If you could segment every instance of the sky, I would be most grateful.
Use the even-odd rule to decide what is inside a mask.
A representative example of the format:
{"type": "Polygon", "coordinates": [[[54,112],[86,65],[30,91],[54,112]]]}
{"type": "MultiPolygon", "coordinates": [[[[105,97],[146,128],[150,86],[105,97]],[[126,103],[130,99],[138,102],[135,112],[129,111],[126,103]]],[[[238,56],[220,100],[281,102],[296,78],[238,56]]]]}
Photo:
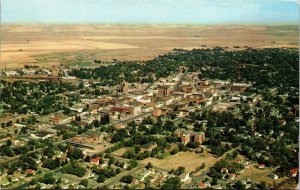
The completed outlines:
{"type": "Polygon", "coordinates": [[[109,24],[113,23],[152,24],[299,24],[299,5],[298,0],[1,0],[1,22],[4,23],[105,23],[109,24]]]}

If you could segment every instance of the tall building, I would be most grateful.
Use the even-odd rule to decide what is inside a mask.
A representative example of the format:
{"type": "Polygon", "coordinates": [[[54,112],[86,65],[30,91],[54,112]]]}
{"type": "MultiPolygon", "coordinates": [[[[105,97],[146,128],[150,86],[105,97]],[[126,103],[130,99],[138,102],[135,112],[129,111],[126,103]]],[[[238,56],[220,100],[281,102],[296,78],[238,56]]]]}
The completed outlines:
{"type": "Polygon", "coordinates": [[[169,96],[170,92],[170,90],[168,86],[159,86],[158,89],[158,96],[162,97],[167,96],[169,96]]]}
{"type": "Polygon", "coordinates": [[[195,133],[194,136],[194,142],[199,142],[201,145],[205,140],[205,132],[198,132],[200,133],[195,133]]]}
{"type": "Polygon", "coordinates": [[[181,137],[181,142],[185,145],[190,142],[190,134],[186,133],[188,134],[182,134],[181,137]]]}
{"type": "Polygon", "coordinates": [[[123,93],[128,93],[129,85],[126,81],[123,81],[120,86],[120,92],[123,93]]]}

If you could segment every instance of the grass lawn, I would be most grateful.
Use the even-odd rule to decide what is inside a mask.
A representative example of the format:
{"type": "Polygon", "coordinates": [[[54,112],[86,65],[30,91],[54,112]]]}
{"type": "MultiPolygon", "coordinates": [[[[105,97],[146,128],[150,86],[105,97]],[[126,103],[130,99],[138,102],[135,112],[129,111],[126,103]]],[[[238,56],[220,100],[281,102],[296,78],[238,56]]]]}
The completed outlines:
{"type": "Polygon", "coordinates": [[[272,172],[276,169],[275,168],[271,168],[265,167],[267,168],[260,169],[255,166],[258,164],[250,164],[249,167],[244,169],[245,171],[241,174],[237,176],[237,180],[241,179],[251,179],[256,182],[259,183],[262,181],[264,181],[268,183],[270,185],[274,185],[274,183],[278,183],[285,180],[285,178],[271,179],[273,178],[269,177],[269,174],[274,173],[272,172]]]}
{"type": "Polygon", "coordinates": [[[205,152],[200,154],[197,154],[193,152],[180,152],[175,155],[168,156],[168,157],[164,159],[150,158],[145,159],[140,162],[146,165],[149,161],[150,162],[155,166],[165,169],[169,170],[173,168],[174,169],[179,168],[177,167],[182,166],[186,168],[186,170],[190,172],[194,170],[203,163],[205,163],[206,167],[210,167],[211,166],[216,162],[217,158],[213,157],[214,156],[209,153],[205,152]]]}
{"type": "Polygon", "coordinates": [[[123,155],[126,151],[127,150],[129,149],[127,148],[121,148],[111,153],[113,155],[122,157],[123,155]]]}

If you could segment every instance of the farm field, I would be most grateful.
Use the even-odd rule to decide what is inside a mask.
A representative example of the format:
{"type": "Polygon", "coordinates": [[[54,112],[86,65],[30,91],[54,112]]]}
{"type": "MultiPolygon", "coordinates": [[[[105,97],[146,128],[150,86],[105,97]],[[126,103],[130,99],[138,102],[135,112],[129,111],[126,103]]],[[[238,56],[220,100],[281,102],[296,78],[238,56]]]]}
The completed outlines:
{"type": "Polygon", "coordinates": [[[14,24],[16,25],[3,24],[1,27],[1,64],[2,69],[6,63],[7,69],[19,68],[24,66],[25,64],[36,65],[43,63],[43,67],[50,67],[62,64],[66,64],[72,61],[80,59],[80,61],[92,61],[96,59],[104,61],[121,60],[147,60],[168,52],[175,48],[189,49],[198,48],[206,48],[219,46],[226,47],[233,50],[233,46],[262,48],[271,47],[298,47],[298,27],[286,25],[284,26],[273,26],[221,25],[119,25],[28,25],[14,24]]]}

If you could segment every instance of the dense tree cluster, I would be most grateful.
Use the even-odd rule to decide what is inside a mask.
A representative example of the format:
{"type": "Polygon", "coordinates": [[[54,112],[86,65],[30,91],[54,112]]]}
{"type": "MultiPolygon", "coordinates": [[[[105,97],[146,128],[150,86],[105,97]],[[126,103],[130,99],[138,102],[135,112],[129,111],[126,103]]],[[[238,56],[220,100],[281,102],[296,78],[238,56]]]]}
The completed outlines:
{"type": "Polygon", "coordinates": [[[77,87],[73,85],[68,83],[54,82],[26,82],[22,81],[8,82],[1,79],[1,83],[4,87],[1,93],[1,101],[5,102],[5,104],[10,106],[4,106],[4,110],[7,112],[14,113],[25,114],[30,111],[35,112],[39,114],[47,114],[55,112],[59,110],[66,110],[67,108],[61,102],[61,98],[58,94],[77,89],[77,87]]]}
{"type": "Polygon", "coordinates": [[[75,175],[79,177],[83,177],[86,173],[87,169],[86,171],[86,168],[82,167],[78,162],[74,161],[71,162],[63,167],[62,170],[65,173],[71,174],[75,175]]]}

